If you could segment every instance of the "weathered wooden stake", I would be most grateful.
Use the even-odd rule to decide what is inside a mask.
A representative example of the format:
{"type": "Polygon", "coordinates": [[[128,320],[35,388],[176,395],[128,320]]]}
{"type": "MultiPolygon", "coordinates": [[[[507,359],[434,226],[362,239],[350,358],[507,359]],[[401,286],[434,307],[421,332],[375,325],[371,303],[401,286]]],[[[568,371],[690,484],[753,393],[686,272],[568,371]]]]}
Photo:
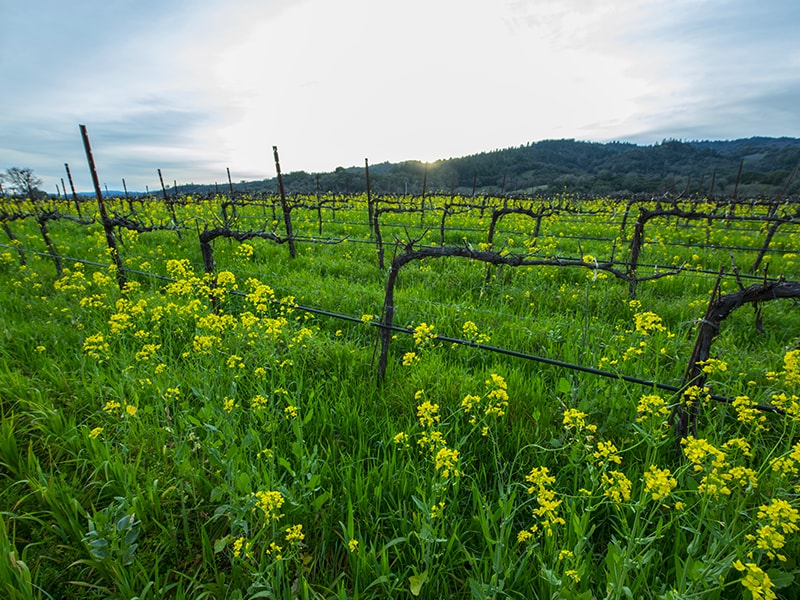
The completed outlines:
{"type": "Polygon", "coordinates": [[[181,233],[178,227],[176,214],[174,209],[174,205],[167,192],[162,175],[161,169],[159,168],[157,169],[165,203],[167,207],[171,217],[172,223],[175,228],[178,238],[180,239],[182,238],[181,233]]]}
{"type": "Polygon", "coordinates": [[[429,164],[425,163],[424,167],[422,187],[421,202],[421,208],[420,227],[424,227],[425,209],[425,200],[427,188],[428,165],[429,164]]]}
{"type": "Polygon", "coordinates": [[[76,209],[79,218],[82,218],[81,212],[80,205],[73,181],[68,163],[64,163],[69,183],[70,183],[73,200],[75,204],[76,209]]]}
{"type": "Polygon", "coordinates": [[[738,190],[741,176],[743,167],[744,159],[741,159],[739,165],[733,193],[733,201],[736,202],[738,195],[738,190]]]}
{"type": "Polygon", "coordinates": [[[273,146],[273,150],[274,158],[277,174],[278,183],[280,195],[281,208],[283,213],[290,254],[290,258],[296,258],[296,252],[293,235],[290,211],[290,207],[287,204],[280,166],[278,151],[277,146],[273,146]]]}
{"type": "Polygon", "coordinates": [[[368,215],[369,227],[370,235],[372,235],[374,230],[373,225],[373,205],[372,203],[371,192],[369,170],[369,165],[368,160],[369,159],[365,158],[365,169],[366,187],[367,199],[368,215]]]}
{"type": "Polygon", "coordinates": [[[119,254],[113,229],[113,225],[110,223],[104,203],[102,194],[86,127],[84,124],[79,125],[83,141],[86,155],[98,205],[102,223],[109,248],[116,267],[116,274],[119,287],[122,290],[127,282],[125,275],[123,263],[119,254]]]}
{"type": "Polygon", "coordinates": [[[133,202],[128,192],[126,183],[125,178],[122,178],[122,180],[123,188],[126,200],[128,204],[129,210],[131,214],[134,214],[133,202]]]}
{"type": "Polygon", "coordinates": [[[162,189],[162,191],[165,202],[169,202],[169,197],[166,189],[165,186],[161,170],[159,167],[157,170],[160,182],[162,189]]]}
{"type": "Polygon", "coordinates": [[[320,189],[319,174],[316,174],[316,199],[317,205],[318,227],[318,232],[321,237],[323,233],[323,226],[322,207],[320,195],[320,189]]]}
{"type": "Polygon", "coordinates": [[[229,186],[229,190],[232,201],[234,196],[234,191],[233,189],[231,176],[229,167],[226,167],[227,175],[229,186]]]}

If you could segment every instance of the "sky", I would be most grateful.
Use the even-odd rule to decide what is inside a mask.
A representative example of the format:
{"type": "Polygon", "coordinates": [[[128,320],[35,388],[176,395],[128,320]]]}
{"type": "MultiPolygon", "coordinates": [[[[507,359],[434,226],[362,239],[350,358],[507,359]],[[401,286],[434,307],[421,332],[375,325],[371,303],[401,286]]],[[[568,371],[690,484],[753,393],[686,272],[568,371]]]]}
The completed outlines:
{"type": "Polygon", "coordinates": [[[101,185],[119,191],[123,177],[129,190],[159,189],[158,168],[167,184],[227,182],[228,167],[234,182],[275,177],[272,147],[278,146],[282,171],[327,172],[337,167],[409,160],[433,161],[550,139],[568,138],[602,142],[617,140],[649,145],[668,139],[732,139],[754,136],[800,136],[800,2],[793,0],[260,0],[0,0],[0,173],[10,167],[31,168],[51,194],[66,176],[64,164],[68,162],[78,191],[93,189],[78,125],[86,124],[101,185]]]}

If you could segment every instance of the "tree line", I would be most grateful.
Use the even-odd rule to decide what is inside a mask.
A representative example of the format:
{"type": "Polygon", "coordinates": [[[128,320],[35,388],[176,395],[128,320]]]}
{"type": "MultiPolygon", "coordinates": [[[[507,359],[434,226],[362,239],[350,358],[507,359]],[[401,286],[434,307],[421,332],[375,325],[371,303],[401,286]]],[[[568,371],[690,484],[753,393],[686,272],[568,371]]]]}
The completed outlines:
{"type": "MultiPolygon", "coordinates": [[[[367,192],[367,169],[372,193],[388,195],[423,195],[427,193],[524,197],[560,194],[603,195],[669,194],[684,196],[708,196],[750,198],[800,194],[800,178],[795,177],[800,161],[800,139],[753,137],[728,141],[694,141],[666,140],[648,147],[624,142],[595,143],[570,139],[548,140],[456,158],[450,158],[429,163],[413,160],[396,163],[385,162],[366,166],[339,167],[327,173],[289,172],[281,176],[287,194],[335,193],[340,194],[367,192]]],[[[13,167],[0,174],[0,193],[31,197],[43,196],[41,181],[30,169],[13,167]]],[[[277,194],[278,178],[242,182],[230,185],[236,193],[277,194]]],[[[227,191],[228,185],[179,184],[173,193],[192,194],[211,194],[227,191]]]]}
{"type": "MultiPolygon", "coordinates": [[[[366,192],[366,168],[368,168],[371,192],[390,195],[437,193],[467,195],[502,195],[517,196],[571,193],[585,195],[674,194],[688,196],[736,196],[746,198],[800,193],[800,179],[787,186],[800,160],[800,138],[759,138],[726,141],[690,141],[668,140],[649,146],[621,142],[599,143],[578,141],[571,139],[549,140],[462,157],[426,163],[419,161],[387,162],[366,166],[341,167],[326,173],[291,172],[282,174],[286,193],[305,194],[333,192],[342,194],[366,192]]],[[[275,192],[277,178],[235,183],[235,190],[245,192],[275,192]]],[[[185,193],[208,193],[213,186],[178,186],[185,193]]]]}

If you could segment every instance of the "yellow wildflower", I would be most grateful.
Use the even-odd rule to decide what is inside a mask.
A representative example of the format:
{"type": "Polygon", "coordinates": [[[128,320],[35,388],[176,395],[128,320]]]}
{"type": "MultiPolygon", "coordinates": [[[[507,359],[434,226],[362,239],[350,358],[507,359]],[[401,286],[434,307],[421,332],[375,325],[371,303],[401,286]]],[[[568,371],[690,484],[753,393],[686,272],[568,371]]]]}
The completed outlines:
{"type": "Polygon", "coordinates": [[[580,582],[580,578],[578,573],[577,570],[573,569],[569,569],[564,572],[566,577],[568,577],[573,580],[574,583],[578,583],[580,582]]]}
{"type": "Polygon", "coordinates": [[[567,431],[574,429],[577,433],[583,429],[593,433],[596,432],[596,425],[586,423],[585,419],[587,414],[576,409],[568,409],[564,411],[562,424],[567,431]]]}
{"type": "Polygon", "coordinates": [[[603,494],[618,503],[629,500],[630,498],[632,484],[625,474],[619,471],[610,471],[601,473],[601,482],[604,489],[603,494]]]}
{"type": "Polygon", "coordinates": [[[431,507],[430,518],[433,519],[441,517],[445,506],[445,504],[443,501],[435,504],[431,507]]]}
{"type": "Polygon", "coordinates": [[[643,312],[634,314],[635,330],[644,335],[649,335],[656,331],[661,332],[666,332],[667,328],[663,324],[661,317],[652,312],[643,312]]]}
{"type": "Polygon", "coordinates": [[[758,430],[765,430],[764,424],[767,419],[765,415],[760,413],[756,406],[756,402],[752,401],[748,396],[742,395],[735,398],[732,404],[736,411],[738,420],[742,423],[752,425],[758,430]]]}
{"type": "Polygon", "coordinates": [[[223,399],[223,409],[226,413],[230,413],[239,406],[233,398],[225,397],[223,399]]]}
{"type": "Polygon", "coordinates": [[[111,400],[113,401],[107,401],[103,408],[103,411],[107,412],[111,412],[121,407],[121,403],[111,400]]]}
{"type": "Polygon", "coordinates": [[[414,328],[413,336],[415,344],[420,347],[427,345],[427,343],[436,338],[436,335],[433,333],[434,325],[429,325],[424,322],[414,328]]]}
{"type": "Polygon", "coordinates": [[[266,551],[267,555],[273,556],[276,561],[282,560],[282,547],[275,543],[276,542],[271,542],[269,547],[266,551]]]}
{"type": "Polygon", "coordinates": [[[608,442],[600,441],[598,444],[597,451],[593,453],[594,458],[598,460],[598,466],[602,468],[604,466],[609,463],[621,464],[621,458],[617,453],[618,451],[615,445],[609,441],[608,442]]]}
{"type": "Polygon", "coordinates": [[[669,414],[669,410],[665,401],[662,397],[656,394],[649,395],[643,395],[640,399],[637,408],[637,415],[636,422],[642,422],[652,416],[665,416],[669,414]]]}
{"type": "Polygon", "coordinates": [[[532,531],[526,530],[520,530],[517,535],[517,542],[521,544],[527,542],[533,535],[532,531]]]}
{"type": "Polygon", "coordinates": [[[233,555],[235,558],[244,557],[249,557],[251,548],[252,542],[248,542],[246,536],[240,536],[234,541],[233,546],[233,555]]]}
{"type": "Polygon", "coordinates": [[[697,365],[702,367],[702,371],[707,374],[712,374],[727,371],[728,366],[726,362],[717,359],[709,358],[708,360],[702,361],[697,362],[697,365]]]}
{"type": "Polygon", "coordinates": [[[456,478],[460,476],[460,472],[457,468],[459,457],[459,453],[457,450],[444,447],[439,449],[435,456],[435,469],[440,472],[443,478],[448,479],[451,474],[456,478]]]}
{"type": "Polygon", "coordinates": [[[284,501],[282,494],[278,491],[259,491],[254,493],[254,495],[256,502],[256,508],[261,509],[265,516],[266,517],[271,520],[278,520],[284,515],[279,513],[284,501]]]}
{"type": "Polygon", "coordinates": [[[660,469],[655,465],[650,465],[648,471],[644,473],[645,487],[645,492],[651,494],[652,499],[657,501],[669,496],[674,488],[677,487],[677,482],[671,473],[669,469],[660,469]]]}
{"type": "Polygon", "coordinates": [[[424,427],[431,427],[434,423],[440,421],[440,416],[438,415],[439,405],[437,404],[433,404],[427,400],[417,407],[417,416],[420,423],[424,427]]]}
{"type": "Polygon", "coordinates": [[[405,352],[402,358],[402,366],[410,366],[417,362],[421,361],[419,357],[415,352],[405,352]]]}
{"type": "Polygon", "coordinates": [[[742,585],[751,592],[754,600],[776,600],[778,596],[772,591],[773,586],[772,582],[768,575],[757,564],[750,562],[743,565],[741,561],[737,560],[733,564],[734,568],[739,571],[745,573],[745,577],[741,581],[742,585]]]}
{"type": "Polygon", "coordinates": [[[303,532],[302,533],[303,525],[301,524],[297,524],[291,526],[287,529],[285,538],[287,543],[294,545],[298,544],[303,541],[305,536],[303,532]]]}
{"type": "Polygon", "coordinates": [[[393,437],[393,442],[397,445],[402,445],[405,447],[409,447],[409,437],[407,433],[401,431],[393,437]]]}

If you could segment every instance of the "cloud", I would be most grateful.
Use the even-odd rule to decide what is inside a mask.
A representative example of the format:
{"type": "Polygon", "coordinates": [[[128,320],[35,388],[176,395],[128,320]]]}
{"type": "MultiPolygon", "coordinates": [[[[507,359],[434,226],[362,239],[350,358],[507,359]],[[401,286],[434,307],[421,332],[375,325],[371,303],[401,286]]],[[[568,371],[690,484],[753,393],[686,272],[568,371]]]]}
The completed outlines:
{"type": "Polygon", "coordinates": [[[368,0],[265,0],[81,1],[32,0],[22,3],[3,1],[4,36],[0,38],[0,79],[13,93],[0,95],[0,165],[32,167],[52,188],[65,163],[85,162],[77,124],[87,124],[101,177],[112,182],[125,177],[131,188],[157,184],[156,168],[177,181],[214,182],[230,167],[237,180],[273,176],[272,145],[278,145],[284,170],[331,170],[337,166],[413,158],[432,160],[556,137],[605,141],[615,139],[652,143],[666,137],[719,139],[755,135],[799,135],[800,117],[794,107],[800,86],[800,54],[794,29],[800,18],[800,5],[792,0],[675,0],[667,4],[653,0],[512,0],[406,0],[402,3],[368,0]]]}

